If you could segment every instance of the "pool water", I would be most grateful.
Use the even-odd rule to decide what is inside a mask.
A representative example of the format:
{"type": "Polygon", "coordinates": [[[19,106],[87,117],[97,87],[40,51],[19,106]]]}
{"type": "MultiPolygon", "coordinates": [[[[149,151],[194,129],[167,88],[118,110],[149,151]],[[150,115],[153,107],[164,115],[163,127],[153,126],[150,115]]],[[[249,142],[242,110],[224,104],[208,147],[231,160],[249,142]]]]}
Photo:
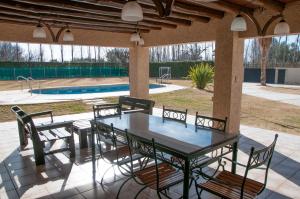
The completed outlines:
{"type": "MultiPolygon", "coordinates": [[[[72,87],[63,87],[44,89],[36,89],[32,90],[32,93],[39,94],[79,94],[98,93],[116,92],[123,91],[129,91],[129,84],[117,84],[113,85],[106,85],[92,86],[72,87]]],[[[149,89],[154,89],[164,87],[164,85],[153,84],[149,84],[149,89]]]]}

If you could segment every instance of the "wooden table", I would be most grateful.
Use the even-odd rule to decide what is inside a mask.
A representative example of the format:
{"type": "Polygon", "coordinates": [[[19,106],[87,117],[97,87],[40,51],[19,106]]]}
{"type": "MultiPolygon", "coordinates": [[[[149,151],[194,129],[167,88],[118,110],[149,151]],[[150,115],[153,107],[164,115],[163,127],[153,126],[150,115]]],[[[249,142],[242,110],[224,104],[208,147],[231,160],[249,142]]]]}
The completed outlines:
{"type": "MultiPolygon", "coordinates": [[[[123,131],[127,129],[129,133],[133,134],[146,139],[151,140],[153,137],[158,145],[162,146],[163,152],[184,160],[184,166],[183,170],[184,174],[183,193],[183,198],[188,199],[189,197],[189,186],[191,162],[197,158],[203,157],[204,155],[228,145],[232,145],[233,149],[232,158],[236,162],[237,154],[237,143],[239,138],[239,134],[225,133],[217,130],[207,129],[199,129],[195,132],[195,126],[188,124],[186,128],[184,125],[175,121],[163,121],[161,117],[139,113],[134,113],[130,114],[125,114],[118,117],[99,119],[95,121],[93,125],[103,125],[110,126],[112,123],[117,130],[123,131]]],[[[95,176],[95,155],[94,128],[92,128],[92,146],[93,168],[93,173],[95,176]]],[[[235,172],[236,166],[234,163],[232,166],[232,172],[235,172]]]]}

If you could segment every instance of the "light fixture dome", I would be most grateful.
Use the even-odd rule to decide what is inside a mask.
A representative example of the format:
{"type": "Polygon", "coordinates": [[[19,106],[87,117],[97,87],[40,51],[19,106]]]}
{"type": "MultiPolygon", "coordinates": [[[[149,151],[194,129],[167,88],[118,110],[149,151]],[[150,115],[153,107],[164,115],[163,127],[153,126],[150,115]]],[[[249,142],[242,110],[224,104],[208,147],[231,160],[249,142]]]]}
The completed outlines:
{"type": "Polygon", "coordinates": [[[140,38],[139,43],[140,46],[144,45],[144,43],[145,43],[143,38],[140,38]]]}
{"type": "Polygon", "coordinates": [[[124,5],[122,9],[122,13],[121,16],[122,20],[127,21],[135,22],[143,20],[143,14],[142,7],[135,1],[129,1],[124,5]]]}
{"type": "Polygon", "coordinates": [[[247,29],[247,24],[245,19],[240,14],[238,15],[234,18],[234,19],[231,24],[231,31],[246,31],[247,29]]]}
{"type": "Polygon", "coordinates": [[[38,24],[35,28],[33,32],[33,38],[46,38],[46,33],[41,24],[38,24]]]}
{"type": "Polygon", "coordinates": [[[139,42],[140,40],[141,39],[139,34],[137,33],[133,33],[130,38],[130,41],[133,42],[139,42]]]}
{"type": "Polygon", "coordinates": [[[283,19],[277,24],[276,25],[274,30],[274,34],[278,35],[282,35],[289,34],[290,32],[290,28],[287,22],[283,19]]]}
{"type": "Polygon", "coordinates": [[[74,41],[74,36],[72,32],[68,29],[65,31],[63,38],[63,41],[69,42],[74,41]]]}

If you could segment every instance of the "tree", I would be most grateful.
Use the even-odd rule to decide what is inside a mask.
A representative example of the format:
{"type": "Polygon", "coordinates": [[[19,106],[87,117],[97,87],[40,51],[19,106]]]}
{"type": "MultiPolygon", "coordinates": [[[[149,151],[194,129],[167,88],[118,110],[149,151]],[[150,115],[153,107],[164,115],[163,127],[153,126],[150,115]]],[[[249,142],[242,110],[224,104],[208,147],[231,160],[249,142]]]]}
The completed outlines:
{"type": "Polygon", "coordinates": [[[126,65],[129,61],[129,51],[128,49],[120,48],[112,48],[114,49],[109,49],[106,54],[106,58],[108,62],[117,63],[121,63],[122,65],[126,65]]]}

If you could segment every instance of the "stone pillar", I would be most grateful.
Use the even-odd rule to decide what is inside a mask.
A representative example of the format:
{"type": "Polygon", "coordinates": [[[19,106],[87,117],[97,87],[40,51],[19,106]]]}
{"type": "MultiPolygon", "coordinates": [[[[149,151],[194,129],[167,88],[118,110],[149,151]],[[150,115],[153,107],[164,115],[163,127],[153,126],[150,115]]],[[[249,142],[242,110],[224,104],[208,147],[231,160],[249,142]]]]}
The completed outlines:
{"type": "Polygon", "coordinates": [[[266,71],[268,59],[268,55],[271,43],[272,43],[272,39],[271,37],[267,38],[263,38],[265,37],[258,39],[260,47],[261,54],[260,61],[261,74],[260,78],[261,84],[262,86],[266,86],[266,71]]]}
{"type": "Polygon", "coordinates": [[[149,97],[149,48],[147,47],[135,46],[130,48],[129,57],[129,74],[130,92],[130,96],[139,98],[148,99],[149,97]]]}
{"type": "Polygon", "coordinates": [[[222,21],[217,29],[215,53],[215,69],[214,86],[213,109],[213,116],[217,118],[223,118],[228,117],[228,121],[227,125],[226,132],[235,133],[239,131],[240,127],[241,103],[242,91],[243,77],[244,71],[243,62],[244,40],[239,38],[238,32],[234,32],[230,31],[230,25],[232,18],[227,16],[227,19],[222,21]]]}

